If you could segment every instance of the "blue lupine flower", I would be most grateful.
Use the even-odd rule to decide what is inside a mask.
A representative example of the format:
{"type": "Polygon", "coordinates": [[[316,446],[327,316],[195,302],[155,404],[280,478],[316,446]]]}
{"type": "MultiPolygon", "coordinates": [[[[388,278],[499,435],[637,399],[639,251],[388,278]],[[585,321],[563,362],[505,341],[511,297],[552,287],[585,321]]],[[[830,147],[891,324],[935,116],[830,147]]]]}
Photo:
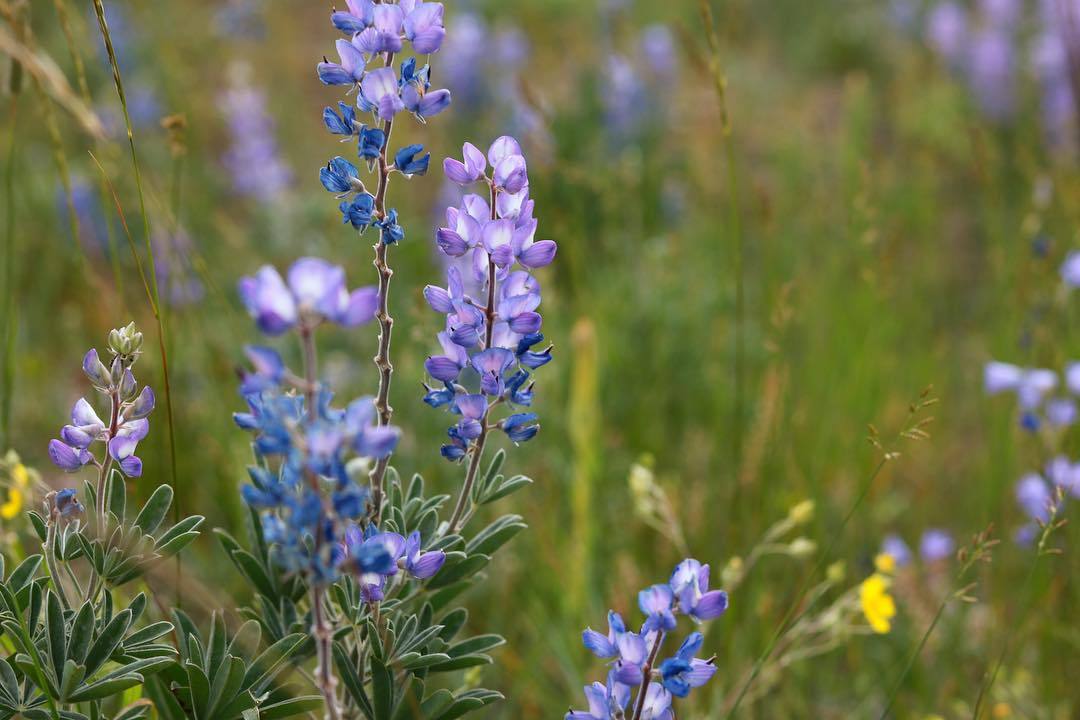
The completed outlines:
{"type": "Polygon", "coordinates": [[[66,488],[57,491],[53,498],[53,506],[54,510],[61,518],[67,518],[84,512],[84,508],[77,497],[77,491],[73,488],[66,488]]]}
{"type": "Polygon", "coordinates": [[[426,122],[427,118],[435,116],[447,108],[451,102],[451,96],[449,90],[443,89],[423,92],[417,89],[412,83],[402,88],[401,100],[404,109],[409,110],[421,122],[426,122]]]}
{"type": "Polygon", "coordinates": [[[430,160],[430,153],[426,153],[421,157],[416,156],[423,151],[423,145],[417,144],[412,144],[401,149],[396,153],[394,163],[397,170],[407,177],[419,174],[420,175],[426,173],[430,160]]]}
{"type": "Polygon", "coordinates": [[[374,6],[371,12],[371,21],[370,26],[359,32],[354,38],[354,43],[365,53],[399,52],[402,48],[402,41],[401,37],[403,20],[403,12],[401,6],[394,4],[381,3],[374,6]]]}
{"type": "Polygon", "coordinates": [[[621,684],[630,686],[639,684],[643,678],[643,667],[647,660],[648,652],[645,639],[641,635],[628,631],[620,615],[612,611],[608,613],[609,633],[606,637],[588,628],[583,633],[583,643],[588,650],[598,657],[613,660],[611,673],[611,677],[621,684]]]}
{"type": "Polygon", "coordinates": [[[362,158],[372,162],[378,159],[385,144],[386,136],[384,131],[381,128],[362,126],[359,132],[359,140],[358,155],[362,158]]]}
{"type": "Polygon", "coordinates": [[[237,65],[229,68],[230,85],[220,98],[220,105],[228,126],[230,143],[221,161],[229,172],[233,191],[262,203],[273,204],[290,185],[292,178],[292,171],[280,154],[277,143],[274,119],[268,110],[265,93],[246,78],[251,74],[244,65],[237,65]]]}
{"type": "Polygon", "coordinates": [[[339,204],[339,209],[343,217],[343,224],[348,223],[361,232],[367,228],[372,222],[374,209],[374,197],[367,192],[358,194],[352,201],[344,201],[339,204]]]}
{"type": "Polygon", "coordinates": [[[359,178],[359,170],[351,162],[339,156],[334,158],[325,166],[320,169],[320,181],[326,190],[341,195],[363,191],[364,187],[359,178]]]}
{"type": "Polygon", "coordinates": [[[365,111],[374,112],[379,119],[385,121],[390,120],[405,107],[400,96],[400,90],[396,74],[391,67],[382,67],[365,74],[361,84],[361,89],[357,104],[365,111]]]}
{"type": "Polygon", "coordinates": [[[939,529],[929,529],[923,533],[920,543],[920,554],[924,561],[933,562],[946,559],[952,556],[956,544],[948,533],[939,529]]]}
{"type": "Polygon", "coordinates": [[[385,217],[375,223],[381,230],[380,236],[382,243],[388,245],[397,243],[404,239],[404,230],[397,222],[398,213],[396,209],[390,208],[387,212],[385,217]]]}
{"type": "Polygon", "coordinates": [[[339,101],[340,115],[330,107],[325,107],[323,117],[324,123],[329,131],[333,134],[348,136],[352,136],[357,134],[357,130],[355,124],[355,110],[353,106],[339,101]]]}
{"type": "Polygon", "coordinates": [[[406,539],[403,558],[405,570],[416,579],[426,579],[432,577],[441,569],[446,559],[446,553],[440,550],[425,552],[421,550],[421,540],[419,531],[414,531],[406,539]]]}
{"type": "Polygon", "coordinates": [[[659,665],[663,685],[674,697],[686,697],[691,689],[704,685],[716,673],[716,668],[712,661],[701,660],[695,656],[702,646],[704,638],[700,632],[695,632],[688,636],[674,657],[666,659],[659,665]]]}
{"type": "Polygon", "coordinates": [[[670,580],[670,586],[678,601],[678,610],[699,620],[708,620],[716,618],[725,612],[728,606],[727,593],[721,590],[709,591],[709,566],[692,559],[686,559],[677,566],[670,580]]]}
{"type": "Polygon", "coordinates": [[[503,431],[507,434],[511,441],[518,443],[525,442],[535,437],[539,430],[539,426],[536,422],[538,416],[534,413],[520,413],[511,415],[504,420],[502,426],[503,431]]]}

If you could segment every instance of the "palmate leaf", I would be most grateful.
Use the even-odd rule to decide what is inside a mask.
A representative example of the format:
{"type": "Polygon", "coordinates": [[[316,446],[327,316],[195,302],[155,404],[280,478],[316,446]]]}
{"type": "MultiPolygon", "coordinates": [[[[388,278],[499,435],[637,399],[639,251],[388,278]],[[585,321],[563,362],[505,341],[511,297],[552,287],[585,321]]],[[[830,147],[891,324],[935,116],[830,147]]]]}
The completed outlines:
{"type": "Polygon", "coordinates": [[[95,528],[75,532],[65,558],[76,552],[85,555],[96,572],[113,588],[137,579],[151,566],[175,555],[198,537],[198,529],[205,519],[201,516],[188,516],[162,532],[161,526],[172,504],[174,493],[168,485],[158,486],[141,508],[132,522],[127,522],[126,494],[122,476],[113,477],[106,491],[109,495],[110,531],[107,537],[99,537],[95,528]]]}

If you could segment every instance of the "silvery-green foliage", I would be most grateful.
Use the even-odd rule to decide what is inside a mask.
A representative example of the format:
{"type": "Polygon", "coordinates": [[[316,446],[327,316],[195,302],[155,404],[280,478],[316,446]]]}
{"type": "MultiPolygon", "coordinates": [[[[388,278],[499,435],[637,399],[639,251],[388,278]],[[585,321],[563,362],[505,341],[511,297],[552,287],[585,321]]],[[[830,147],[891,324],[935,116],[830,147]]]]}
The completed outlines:
{"type": "MultiPolygon", "coordinates": [[[[471,586],[482,581],[493,554],[527,526],[519,515],[507,514],[478,529],[451,532],[445,519],[449,494],[427,494],[423,479],[415,474],[406,485],[391,467],[387,475],[387,492],[380,531],[407,535],[417,530],[425,540],[424,552],[440,550],[447,554],[443,567],[432,578],[420,581],[401,572],[394,576],[381,602],[370,602],[361,589],[362,578],[345,574],[329,587],[327,606],[333,628],[333,658],[343,716],[379,720],[452,720],[503,698],[501,692],[462,686],[459,671],[492,663],[490,651],[505,643],[499,634],[469,634],[465,628],[469,616],[459,599],[471,586]]],[[[275,561],[256,514],[247,525],[249,538],[246,545],[222,530],[216,531],[225,550],[252,589],[255,604],[240,610],[243,616],[260,627],[263,635],[278,643],[301,634],[307,640],[312,621],[305,603],[309,591],[301,575],[285,573],[275,561]]],[[[506,477],[499,473],[505,454],[498,452],[472,492],[477,505],[489,504],[531,483],[524,476],[506,477]]],[[[314,655],[314,642],[306,641],[294,647],[292,662],[304,662],[314,655]]]]}

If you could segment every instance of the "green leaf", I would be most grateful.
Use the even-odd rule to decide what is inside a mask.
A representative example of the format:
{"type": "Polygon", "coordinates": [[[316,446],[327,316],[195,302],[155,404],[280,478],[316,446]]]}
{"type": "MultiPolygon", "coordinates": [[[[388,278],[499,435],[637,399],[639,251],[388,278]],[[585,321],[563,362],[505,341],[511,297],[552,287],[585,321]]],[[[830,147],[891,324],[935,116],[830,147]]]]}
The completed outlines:
{"type": "MultiPolygon", "coordinates": [[[[43,560],[43,556],[39,554],[35,554],[28,557],[13,570],[7,582],[7,585],[13,593],[18,593],[32,580],[43,560]]],[[[13,612],[18,610],[13,609],[13,612]]]]}
{"type": "Polygon", "coordinates": [[[390,718],[393,709],[394,687],[394,680],[392,671],[385,666],[382,662],[372,655],[369,659],[375,715],[378,720],[390,718]]]}
{"type": "Polygon", "coordinates": [[[338,676],[343,682],[348,693],[367,718],[375,720],[374,710],[361,682],[354,664],[348,656],[344,648],[336,642],[333,646],[333,654],[338,676]]]}
{"type": "Polygon", "coordinates": [[[173,628],[173,624],[167,621],[158,621],[136,631],[127,636],[124,641],[125,648],[136,645],[148,643],[161,637],[170,632],[173,628]]]}
{"type": "Polygon", "coordinates": [[[216,708],[231,703],[241,690],[246,668],[243,660],[234,656],[230,656],[221,661],[213,675],[208,713],[213,715],[216,708]]]}
{"type": "Polygon", "coordinates": [[[490,489],[480,501],[479,504],[488,504],[505,497],[533,483],[531,479],[523,475],[516,475],[504,481],[496,487],[490,489]]]}
{"type": "Polygon", "coordinates": [[[489,656],[481,654],[472,654],[455,657],[448,661],[431,667],[430,671],[434,673],[443,672],[448,672],[483,665],[491,664],[492,660],[489,656]]]}
{"type": "Polygon", "coordinates": [[[155,551],[163,558],[167,558],[175,555],[192,542],[199,537],[200,533],[196,531],[190,531],[171,538],[168,542],[161,543],[155,546],[155,551]]]}
{"type": "Polygon", "coordinates": [[[102,664],[108,660],[123,638],[130,624],[131,614],[130,610],[125,609],[113,617],[111,621],[107,624],[89,650],[86,660],[87,675],[91,676],[102,664]]]}
{"type": "Polygon", "coordinates": [[[96,700],[118,694],[129,688],[142,684],[144,680],[143,676],[136,673],[101,680],[82,687],[68,698],[68,702],[84,702],[92,700],[96,700]]]}
{"type": "Polygon", "coordinates": [[[485,634],[466,639],[452,646],[446,653],[452,657],[458,657],[470,654],[481,653],[499,646],[505,644],[505,638],[496,634],[485,634]]]}
{"type": "Polygon", "coordinates": [[[95,624],[94,609],[90,602],[85,602],[77,613],[72,625],[68,646],[68,656],[79,664],[83,663],[89,649],[95,624]]]}
{"type": "Polygon", "coordinates": [[[435,654],[421,655],[408,661],[403,661],[401,664],[403,669],[410,670],[416,670],[440,664],[451,659],[449,655],[442,653],[433,653],[435,654]]]}
{"type": "Polygon", "coordinates": [[[490,555],[476,554],[469,556],[463,561],[448,569],[444,567],[428,584],[429,589],[435,589],[445,587],[455,582],[469,578],[479,571],[489,563],[490,555]]]}
{"type": "Polygon", "coordinates": [[[184,518],[164,533],[158,538],[155,548],[159,552],[161,552],[161,547],[178,537],[196,529],[201,525],[205,518],[201,514],[184,518]]]}
{"type": "Polygon", "coordinates": [[[468,618],[468,611],[464,608],[457,608],[446,615],[440,622],[443,628],[439,635],[443,640],[448,642],[457,634],[464,625],[468,618]]]}
{"type": "Polygon", "coordinates": [[[323,706],[323,697],[316,695],[298,697],[259,707],[259,720],[276,720],[301,715],[315,711],[323,706]]]}
{"type": "Polygon", "coordinates": [[[77,664],[74,660],[68,659],[65,664],[62,672],[59,693],[59,699],[66,702],[67,698],[79,687],[85,677],[85,667],[77,664]]]}
{"type": "Polygon", "coordinates": [[[66,630],[63,610],[58,596],[49,589],[46,600],[46,614],[47,644],[54,674],[57,679],[61,678],[63,674],[65,661],[67,657],[66,639],[66,630]]]}
{"type": "Polygon", "coordinates": [[[458,696],[452,706],[436,719],[438,720],[453,720],[467,713],[503,699],[503,694],[494,691],[477,689],[467,692],[458,696]]]}
{"type": "Polygon", "coordinates": [[[12,704],[16,703],[20,695],[19,682],[13,670],[8,662],[4,659],[0,657],[0,693],[4,694],[6,698],[11,700],[12,704]]]}
{"type": "MultiPolygon", "coordinates": [[[[35,511],[28,511],[27,515],[30,520],[35,533],[38,537],[41,543],[45,543],[47,538],[47,524],[45,519],[40,514],[35,511]]],[[[2,576],[2,568],[0,568],[0,576],[2,576]]]]}
{"type": "Polygon", "coordinates": [[[206,649],[206,660],[205,665],[208,676],[214,677],[225,657],[226,647],[226,631],[222,614],[215,612],[212,616],[210,634],[206,649]]]}
{"type": "Polygon", "coordinates": [[[257,693],[261,693],[265,686],[284,666],[287,660],[291,658],[294,651],[308,640],[308,635],[296,633],[286,636],[269,647],[252,662],[244,677],[243,687],[257,693]]]}
{"type": "Polygon", "coordinates": [[[434,692],[423,701],[419,717],[424,718],[433,718],[438,716],[445,711],[453,704],[454,698],[453,694],[447,689],[441,688],[434,692]]]}
{"type": "Polygon", "coordinates": [[[158,487],[146,502],[135,519],[134,525],[147,534],[151,534],[158,528],[165,517],[173,501],[173,489],[168,485],[163,484],[158,487]]]}
{"type": "Polygon", "coordinates": [[[203,670],[189,660],[185,665],[193,707],[197,718],[208,718],[207,710],[210,696],[210,685],[206,675],[203,670]]]}
{"type": "Polygon", "coordinates": [[[476,554],[491,555],[504,544],[527,527],[520,515],[505,515],[487,526],[470,541],[466,547],[466,551],[470,556],[476,554]]]}

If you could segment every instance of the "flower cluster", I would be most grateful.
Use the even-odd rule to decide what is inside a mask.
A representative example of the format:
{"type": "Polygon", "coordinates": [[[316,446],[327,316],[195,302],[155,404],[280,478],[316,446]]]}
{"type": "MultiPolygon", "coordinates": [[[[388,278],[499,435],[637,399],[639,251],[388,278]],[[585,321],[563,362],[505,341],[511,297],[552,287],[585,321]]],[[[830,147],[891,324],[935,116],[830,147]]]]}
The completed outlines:
{"type": "Polygon", "coordinates": [[[264,531],[285,568],[305,573],[320,583],[332,580],[345,565],[360,575],[384,567],[391,559],[381,546],[347,547],[345,553],[335,550],[345,543],[348,526],[365,515],[369,491],[355,481],[348,465],[351,458],[384,458],[395,448],[400,431],[393,426],[377,426],[372,398],[359,398],[344,408],[333,408],[331,390],[316,381],[313,330],[328,321],[348,328],[372,320],[375,307],[375,288],[347,291],[343,269],[318,258],[302,258],[292,265],[285,280],[269,265],[239,282],[240,295],[259,328],[268,335],[278,335],[292,328],[298,332],[304,349],[305,371],[301,377],[289,371],[277,350],[261,346],[248,346],[245,351],[253,369],[242,376],[241,391],[249,411],[233,415],[238,427],[255,432],[254,447],[258,463],[249,469],[251,484],[243,486],[243,497],[251,506],[261,511],[264,531]]]}
{"type": "Polygon", "coordinates": [[[126,477],[139,477],[142,472],[142,461],[134,454],[138,444],[149,432],[148,416],[154,408],[155,395],[148,385],[140,389],[131,370],[140,353],[143,337],[132,323],[125,327],[111,331],[108,342],[108,350],[112,357],[107,367],[95,349],[89,350],[83,358],[82,368],[95,390],[108,399],[110,407],[107,422],[103,421],[87,398],[79,398],[71,409],[71,423],[61,428],[60,439],[51,440],[48,447],[49,456],[55,465],[66,472],[75,472],[90,463],[106,471],[115,464],[126,477]],[[100,459],[92,452],[96,442],[104,445],[105,451],[100,459]]]}
{"type": "MultiPolygon", "coordinates": [[[[1070,395],[1058,393],[1060,383],[1058,375],[1054,370],[1043,368],[1024,368],[1004,362],[992,361],[984,366],[984,387],[987,394],[992,395],[1010,392],[1015,394],[1020,410],[1020,424],[1026,430],[1033,432],[1040,430],[1046,422],[1051,428],[1060,428],[1074,424],[1078,416],[1077,404],[1070,395]]],[[[1080,363],[1071,363],[1065,369],[1065,389],[1072,395],[1080,395],[1080,363]]]]}
{"type": "Polygon", "coordinates": [[[446,225],[435,233],[439,249],[447,258],[465,261],[448,267],[446,288],[428,285],[423,293],[432,310],[446,315],[445,329],[437,335],[443,353],[427,358],[425,371],[439,384],[426,387],[425,402],[433,407],[447,407],[461,418],[449,431],[450,442],[442,447],[442,455],[453,462],[463,459],[493,427],[503,430],[515,444],[529,440],[539,431],[534,412],[513,412],[518,407],[530,407],[533,397],[532,371],[551,361],[551,347],[536,349],[544,340],[541,315],[537,311],[541,298],[540,284],[530,271],[552,263],[557,247],[552,240],[534,240],[538,222],[533,215],[534,201],[530,199],[526,162],[518,142],[505,135],[493,143],[486,154],[468,142],[463,146],[463,161],[447,158],[443,164],[447,178],[464,188],[479,182],[488,187],[488,200],[476,194],[466,194],[460,206],[446,209],[446,225]],[[491,408],[504,403],[513,411],[495,424],[489,415],[491,408]],[[466,278],[487,298],[466,294],[466,278]]]}
{"type": "MultiPolygon", "coordinates": [[[[408,111],[420,122],[445,110],[450,103],[450,92],[444,89],[431,89],[429,65],[419,66],[416,57],[406,58],[396,70],[393,65],[395,54],[402,52],[407,41],[417,56],[438,52],[445,35],[442,3],[404,0],[399,3],[374,3],[369,0],[347,0],[347,11],[335,11],[331,17],[332,25],[350,37],[336,42],[340,62],[323,61],[316,66],[319,78],[325,85],[344,85],[357,90],[355,105],[339,101],[337,110],[328,106],[324,111],[324,123],[330,132],[357,143],[357,156],[373,170],[378,166],[380,189],[384,189],[386,174],[396,171],[407,177],[425,173],[431,158],[418,143],[406,146],[394,152],[392,164],[386,162],[386,148],[394,118],[399,112],[408,111]],[[374,123],[369,127],[357,115],[370,114],[374,123]],[[385,63],[380,67],[367,67],[379,56],[385,63]]],[[[387,244],[399,242],[405,236],[394,209],[377,208],[376,197],[361,180],[359,168],[348,159],[338,156],[320,170],[320,179],[324,187],[338,196],[343,221],[362,231],[372,224],[379,227],[382,241],[387,244]]]]}
{"type": "Polygon", "coordinates": [[[596,682],[584,688],[589,707],[586,711],[568,711],[565,720],[614,720],[624,718],[636,720],[671,720],[674,716],[673,697],[685,698],[693,688],[703,686],[716,672],[714,661],[697,657],[704,639],[700,632],[690,633],[673,656],[657,663],[666,635],[677,627],[676,613],[681,613],[698,622],[720,617],[728,607],[728,594],[721,590],[709,590],[709,566],[687,558],[676,567],[668,583],[654,585],[641,591],[638,597],[639,608],[647,616],[639,632],[629,631],[621,615],[611,610],[608,616],[608,631],[606,635],[588,628],[583,633],[583,642],[588,651],[610,663],[606,683],[596,682]],[[631,696],[635,687],[638,691],[631,706],[631,696]]]}

